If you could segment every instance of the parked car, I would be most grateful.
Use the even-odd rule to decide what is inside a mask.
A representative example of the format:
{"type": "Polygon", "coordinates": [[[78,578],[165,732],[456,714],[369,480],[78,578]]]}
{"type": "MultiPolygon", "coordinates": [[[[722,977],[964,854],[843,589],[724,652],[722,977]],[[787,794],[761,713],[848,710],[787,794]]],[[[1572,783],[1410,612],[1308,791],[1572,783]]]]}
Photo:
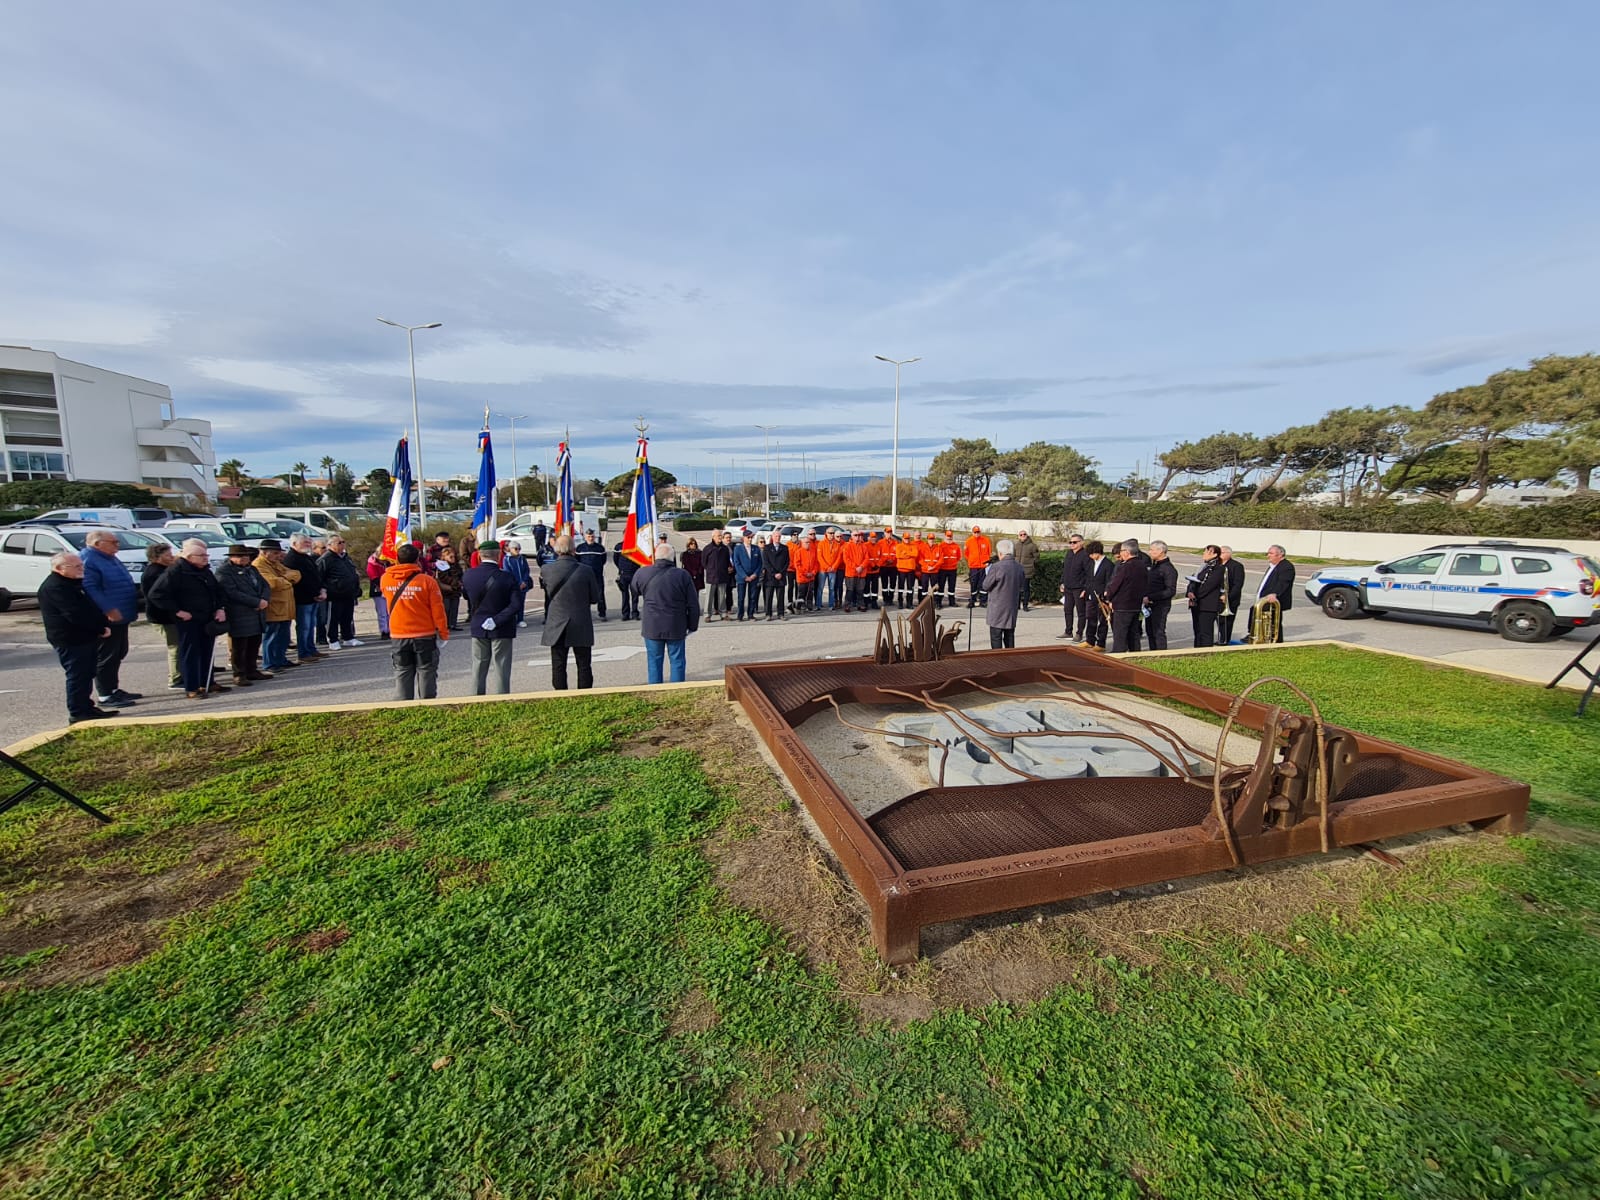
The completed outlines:
{"type": "Polygon", "coordinates": [[[842,533],[847,532],[843,527],[831,522],[821,522],[803,526],[803,530],[811,532],[818,541],[834,531],[842,533]]]}
{"type": "MultiPolygon", "coordinates": [[[[72,525],[26,524],[0,529],[0,612],[7,611],[14,599],[35,597],[40,585],[50,573],[49,559],[58,552],[78,553],[85,547],[90,531],[109,527],[97,525],[72,525]]],[[[169,540],[156,531],[112,528],[118,542],[117,556],[137,577],[147,560],[146,547],[169,540]]]]}
{"type": "Polygon", "coordinates": [[[1559,547],[1485,539],[1479,542],[1442,544],[1418,553],[1368,567],[1326,567],[1311,574],[1303,593],[1336,620],[1395,612],[1484,621],[1509,640],[1532,643],[1598,621],[1596,596],[1600,562],[1559,547]]]}
{"type": "Polygon", "coordinates": [[[728,520],[724,526],[724,530],[732,534],[736,539],[742,536],[744,529],[748,526],[752,526],[755,521],[754,518],[737,517],[728,520]]]}
{"type": "Polygon", "coordinates": [[[180,545],[184,541],[190,539],[198,539],[206,544],[210,565],[214,570],[227,562],[227,549],[233,539],[216,530],[191,526],[170,525],[163,528],[162,534],[175,545],[180,545]]]}

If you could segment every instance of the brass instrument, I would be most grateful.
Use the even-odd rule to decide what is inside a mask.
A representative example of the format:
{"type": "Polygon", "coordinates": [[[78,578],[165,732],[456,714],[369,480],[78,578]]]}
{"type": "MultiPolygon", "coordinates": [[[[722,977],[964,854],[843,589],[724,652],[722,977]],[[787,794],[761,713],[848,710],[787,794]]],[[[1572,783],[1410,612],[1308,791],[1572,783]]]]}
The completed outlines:
{"type": "Polygon", "coordinates": [[[1250,637],[1252,644],[1271,644],[1278,642],[1282,624],[1282,605],[1276,596],[1267,596],[1259,599],[1253,609],[1250,637]]]}

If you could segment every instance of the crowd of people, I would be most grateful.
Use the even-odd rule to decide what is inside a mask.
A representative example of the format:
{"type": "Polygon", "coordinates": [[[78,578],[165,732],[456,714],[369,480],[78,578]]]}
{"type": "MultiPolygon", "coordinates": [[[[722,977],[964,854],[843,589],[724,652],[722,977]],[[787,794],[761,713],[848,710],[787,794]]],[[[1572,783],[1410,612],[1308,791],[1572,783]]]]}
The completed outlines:
{"type": "MultiPolygon", "coordinates": [[[[931,601],[938,607],[955,606],[959,567],[968,568],[967,608],[983,609],[994,649],[1014,646],[1017,612],[1029,610],[1041,550],[1027,531],[994,544],[977,526],[959,543],[954,532],[807,530],[792,538],[751,530],[710,532],[704,547],[690,535],[680,556],[663,540],[647,567],[587,529],[579,539],[534,526],[534,554],[524,557],[521,545],[437,535],[432,545],[402,544],[391,561],[374,550],[362,572],[341,535],[233,545],[215,571],[202,541],[152,545],[138,581],[118,557],[115,534],[96,530],[80,554],[59,554],[38,597],[46,631],[66,674],[68,718],[74,722],[107,718],[144,698],[121,687],[120,672],[141,598],[148,621],[162,630],[168,649],[168,688],[195,700],[262,682],[362,643],[354,621],[364,573],[380,640],[389,642],[397,699],[435,698],[441,647],[465,627],[470,639],[473,694],[508,694],[516,634],[526,626],[529,597],[538,586],[553,688],[568,688],[570,658],[579,689],[593,687],[594,625],[607,620],[607,564],[614,566],[621,621],[639,621],[649,683],[686,678],[686,641],[701,621],[782,621],[797,613],[857,613],[931,601]],[[227,667],[214,664],[216,642],[228,641],[227,667]]],[[[1198,648],[1231,642],[1246,574],[1227,546],[1206,546],[1200,568],[1182,581],[1164,543],[1155,540],[1146,554],[1134,539],[1117,544],[1110,558],[1102,541],[1071,535],[1059,585],[1067,640],[1115,652],[1167,648],[1167,621],[1182,587],[1198,648]]],[[[1294,566],[1275,545],[1249,615],[1269,596],[1286,610],[1293,605],[1294,566]]]]}

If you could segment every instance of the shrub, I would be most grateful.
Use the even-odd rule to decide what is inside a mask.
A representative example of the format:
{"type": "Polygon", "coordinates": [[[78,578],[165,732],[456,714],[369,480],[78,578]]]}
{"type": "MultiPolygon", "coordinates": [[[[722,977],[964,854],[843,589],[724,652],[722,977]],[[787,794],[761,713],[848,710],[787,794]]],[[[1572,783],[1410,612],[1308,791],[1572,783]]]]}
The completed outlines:
{"type": "Polygon", "coordinates": [[[673,522],[673,529],[677,532],[688,532],[721,529],[726,523],[719,519],[696,516],[679,518],[673,522]]]}

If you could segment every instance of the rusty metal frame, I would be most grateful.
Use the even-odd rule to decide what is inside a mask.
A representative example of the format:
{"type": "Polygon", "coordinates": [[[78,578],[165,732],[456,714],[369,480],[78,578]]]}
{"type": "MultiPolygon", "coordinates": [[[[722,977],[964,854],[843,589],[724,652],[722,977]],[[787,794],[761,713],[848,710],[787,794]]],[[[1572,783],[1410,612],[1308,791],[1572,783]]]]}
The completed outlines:
{"type": "MultiPolygon", "coordinates": [[[[1064,900],[1089,894],[1317,853],[1328,846],[1349,846],[1462,823],[1504,834],[1524,829],[1530,789],[1525,784],[1353,731],[1327,730],[1357,755],[1383,756],[1440,783],[1328,802],[1324,820],[1307,818],[1276,828],[1227,828],[1212,817],[1198,824],[916,869],[905,867],[797,734],[798,726],[817,713],[851,701],[870,706],[902,706],[907,689],[932,696],[960,694],[975,684],[994,687],[1049,681],[1051,675],[1090,685],[1122,688],[1185,703],[1259,732],[1275,728],[1285,709],[1178,679],[1126,661],[1079,649],[1046,647],[969,653],[934,661],[879,664],[869,659],[750,663],[726,667],[726,692],[749,716],[869,910],[877,950],[890,964],[915,960],[924,925],[1064,900]]],[[[1040,788],[1034,784],[960,789],[964,794],[1002,800],[1017,787],[1040,788]]],[[[1130,802],[1144,781],[1095,780],[1098,795],[1125,784],[1130,802]]],[[[1053,798],[1070,806],[1077,780],[1049,782],[1053,798]]],[[[945,789],[925,789],[895,805],[945,789]]],[[[1209,798],[1213,780],[1202,780],[1209,798]]]]}

